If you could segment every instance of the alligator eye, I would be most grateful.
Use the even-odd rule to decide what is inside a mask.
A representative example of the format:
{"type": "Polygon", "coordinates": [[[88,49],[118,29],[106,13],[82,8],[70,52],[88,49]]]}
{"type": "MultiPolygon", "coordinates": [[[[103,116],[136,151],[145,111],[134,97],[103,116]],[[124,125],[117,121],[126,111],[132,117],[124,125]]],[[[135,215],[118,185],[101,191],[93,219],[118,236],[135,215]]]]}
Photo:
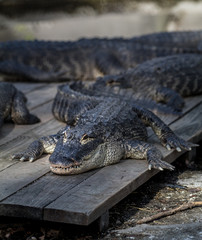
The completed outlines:
{"type": "Polygon", "coordinates": [[[107,80],[106,83],[108,85],[120,85],[120,83],[122,79],[121,77],[116,77],[118,78],[112,78],[107,80]]]}
{"type": "Polygon", "coordinates": [[[107,81],[107,84],[113,84],[115,81],[112,79],[111,79],[107,81]]]}
{"type": "Polygon", "coordinates": [[[82,140],[87,140],[89,138],[87,134],[84,134],[81,139],[82,140]]]}
{"type": "Polygon", "coordinates": [[[93,140],[93,138],[88,136],[87,134],[84,134],[81,139],[80,142],[82,143],[86,143],[90,141],[91,140],[93,140]]]}
{"type": "Polygon", "coordinates": [[[107,81],[107,85],[118,85],[120,83],[118,81],[111,79],[107,81]]]}

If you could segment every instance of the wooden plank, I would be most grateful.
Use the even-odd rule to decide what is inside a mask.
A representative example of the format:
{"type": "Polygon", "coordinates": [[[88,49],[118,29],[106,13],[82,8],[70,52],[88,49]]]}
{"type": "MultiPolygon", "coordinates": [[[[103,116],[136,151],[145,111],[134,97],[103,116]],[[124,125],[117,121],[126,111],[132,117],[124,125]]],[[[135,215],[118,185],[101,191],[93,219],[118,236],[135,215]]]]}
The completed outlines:
{"type": "MultiPolygon", "coordinates": [[[[87,225],[95,220],[107,210],[117,203],[130,193],[135,187],[131,180],[136,179],[135,184],[141,184],[145,176],[145,170],[147,166],[146,161],[140,161],[126,160],[120,162],[120,163],[103,168],[98,172],[94,175],[89,178],[83,183],[80,184],[71,191],[65,194],[49,205],[44,209],[44,220],[77,224],[83,225],[87,225]]],[[[153,169],[150,174],[154,172],[153,169]]]]}
{"type": "MultiPolygon", "coordinates": [[[[1,202],[0,207],[0,215],[31,218],[34,219],[41,219],[42,221],[43,215],[43,208],[48,204],[67,192],[80,183],[86,180],[89,176],[93,175],[96,171],[91,171],[83,174],[70,176],[61,176],[49,173],[44,176],[26,187],[23,188],[15,194],[10,197],[6,200],[1,202]]],[[[6,198],[4,196],[9,196],[11,192],[16,189],[16,186],[12,186],[12,188],[2,192],[5,194],[0,193],[0,199],[6,198]]],[[[44,161],[40,161],[40,163],[37,163],[33,166],[38,168],[44,161]]],[[[5,176],[4,185],[8,179],[6,176],[5,176]]],[[[44,172],[40,168],[40,174],[44,172]]],[[[47,167],[46,163],[43,167],[47,167]]],[[[23,180],[23,184],[25,184],[25,180],[23,180]]],[[[28,179],[29,182],[32,179],[28,179]]],[[[29,172],[32,176],[30,170],[29,172]]]]}
{"type": "Polygon", "coordinates": [[[25,82],[27,83],[21,82],[16,82],[18,83],[13,83],[14,86],[18,89],[24,93],[26,93],[26,94],[32,91],[45,86],[47,85],[43,83],[29,83],[25,82]]]}
{"type": "MultiPolygon", "coordinates": [[[[146,161],[139,161],[127,160],[117,164],[102,169],[82,183],[77,186],[72,193],[68,192],[49,205],[44,210],[44,220],[71,223],[85,225],[89,224],[96,219],[107,210],[134,190],[146,181],[152,176],[158,172],[157,170],[148,171],[146,161]]],[[[179,135],[190,141],[195,138],[200,139],[202,138],[202,104],[201,104],[191,112],[190,112],[182,119],[174,123],[171,127],[178,130],[179,135]]],[[[166,149],[163,153],[164,155],[164,159],[171,163],[173,161],[182,154],[175,151],[168,152],[166,149]]]]}
{"type": "Polygon", "coordinates": [[[51,85],[46,85],[46,86],[35,90],[27,94],[28,100],[28,101],[27,105],[29,109],[33,109],[35,106],[35,108],[40,105],[48,102],[54,99],[55,96],[57,91],[57,85],[53,84],[51,85]]]}
{"type": "Polygon", "coordinates": [[[14,193],[21,188],[25,187],[28,184],[33,181],[37,178],[43,175],[49,171],[49,167],[48,156],[46,156],[46,157],[32,163],[26,162],[19,162],[10,166],[6,171],[1,171],[0,178],[0,183],[1,181],[0,188],[0,200],[4,199],[5,198],[14,193]]]}

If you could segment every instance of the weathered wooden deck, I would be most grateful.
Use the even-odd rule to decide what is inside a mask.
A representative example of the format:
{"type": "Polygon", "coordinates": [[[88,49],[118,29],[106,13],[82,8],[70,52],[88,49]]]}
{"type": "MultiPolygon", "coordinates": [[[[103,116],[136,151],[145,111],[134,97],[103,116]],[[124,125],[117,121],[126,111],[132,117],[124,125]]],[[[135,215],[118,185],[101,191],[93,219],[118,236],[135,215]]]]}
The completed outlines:
{"type": "MultiPolygon", "coordinates": [[[[38,124],[34,125],[19,126],[11,124],[5,124],[0,131],[0,216],[9,216],[68,223],[83,225],[88,225],[97,219],[106,219],[100,224],[106,224],[108,217],[108,210],[158,172],[157,170],[148,171],[146,161],[124,160],[118,164],[109,166],[101,169],[91,171],[83,174],[71,176],[60,176],[52,174],[49,169],[48,155],[32,163],[15,161],[10,159],[11,154],[23,149],[35,139],[41,136],[52,134],[59,130],[64,125],[53,118],[51,111],[52,102],[56,92],[57,84],[23,84],[19,83],[15,85],[20,89],[25,92],[28,98],[28,106],[32,113],[36,114],[41,118],[42,122],[38,124]]],[[[172,116],[166,117],[166,122],[177,134],[185,139],[196,143],[202,139],[202,96],[188,98],[185,105],[183,117],[172,116]]],[[[150,134],[149,142],[155,142],[163,153],[165,160],[171,163],[182,154],[175,151],[168,151],[159,145],[157,138],[152,134],[150,134]]]]}

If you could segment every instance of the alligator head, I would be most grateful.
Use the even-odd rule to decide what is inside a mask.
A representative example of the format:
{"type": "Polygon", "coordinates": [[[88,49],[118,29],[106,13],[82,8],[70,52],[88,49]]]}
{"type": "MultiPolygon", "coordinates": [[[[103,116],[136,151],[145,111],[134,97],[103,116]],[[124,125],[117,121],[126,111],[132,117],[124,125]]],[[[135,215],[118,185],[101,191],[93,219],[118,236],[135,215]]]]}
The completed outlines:
{"type": "Polygon", "coordinates": [[[88,170],[100,167],[104,165],[105,153],[106,144],[104,144],[103,139],[98,136],[93,136],[89,133],[85,133],[82,131],[68,131],[67,130],[57,143],[55,149],[53,153],[49,158],[51,171],[57,174],[66,175],[72,174],[76,174],[88,171],[88,170]]]}

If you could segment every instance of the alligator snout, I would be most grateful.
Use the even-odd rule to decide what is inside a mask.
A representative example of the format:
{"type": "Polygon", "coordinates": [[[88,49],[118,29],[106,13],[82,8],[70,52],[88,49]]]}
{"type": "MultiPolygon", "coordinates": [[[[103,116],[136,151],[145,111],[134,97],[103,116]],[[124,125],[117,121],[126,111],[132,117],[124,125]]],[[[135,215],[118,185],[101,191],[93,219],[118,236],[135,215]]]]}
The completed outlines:
{"type": "Polygon", "coordinates": [[[63,175],[62,174],[68,175],[66,174],[72,174],[76,171],[78,171],[78,169],[81,165],[81,163],[75,159],[71,157],[66,156],[68,157],[62,155],[62,154],[53,153],[50,157],[49,159],[50,163],[50,167],[51,171],[57,174],[63,175]]]}

